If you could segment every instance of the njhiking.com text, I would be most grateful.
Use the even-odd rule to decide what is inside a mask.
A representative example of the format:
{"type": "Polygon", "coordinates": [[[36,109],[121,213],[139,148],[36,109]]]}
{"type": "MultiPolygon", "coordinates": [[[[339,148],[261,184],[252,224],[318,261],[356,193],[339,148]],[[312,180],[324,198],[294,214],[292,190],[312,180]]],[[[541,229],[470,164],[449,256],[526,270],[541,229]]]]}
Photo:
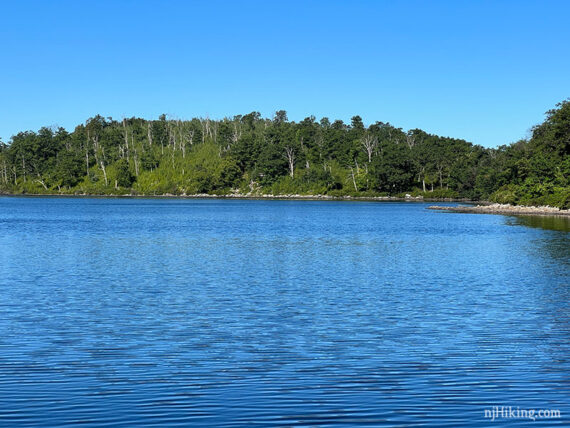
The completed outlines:
{"type": "Polygon", "coordinates": [[[521,409],[520,407],[506,406],[493,406],[490,408],[484,409],[484,417],[493,421],[500,419],[527,419],[535,421],[538,419],[561,419],[561,412],[557,409],[521,409]]]}

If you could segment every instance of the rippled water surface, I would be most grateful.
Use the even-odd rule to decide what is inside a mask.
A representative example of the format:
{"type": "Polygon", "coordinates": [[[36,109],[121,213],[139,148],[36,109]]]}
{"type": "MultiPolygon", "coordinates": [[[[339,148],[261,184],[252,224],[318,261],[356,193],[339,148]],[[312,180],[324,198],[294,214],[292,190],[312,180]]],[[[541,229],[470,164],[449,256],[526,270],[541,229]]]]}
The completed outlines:
{"type": "Polygon", "coordinates": [[[563,418],[545,423],[568,424],[570,413],[570,235],[567,228],[512,217],[431,212],[426,204],[311,201],[193,200],[0,198],[0,425],[56,425],[80,422],[97,426],[148,425],[377,425],[488,426],[483,410],[495,405],[535,409],[560,409],[563,418]]]}

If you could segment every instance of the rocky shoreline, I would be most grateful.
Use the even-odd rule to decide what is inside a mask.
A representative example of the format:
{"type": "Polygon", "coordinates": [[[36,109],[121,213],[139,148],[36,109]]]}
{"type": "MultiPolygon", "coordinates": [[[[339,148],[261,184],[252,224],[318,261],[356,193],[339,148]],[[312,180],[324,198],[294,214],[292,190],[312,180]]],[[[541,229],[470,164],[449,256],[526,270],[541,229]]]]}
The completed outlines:
{"type": "Polygon", "coordinates": [[[0,193],[0,196],[27,197],[68,197],[72,198],[76,197],[111,198],[162,198],[197,199],[207,198],[212,199],[257,199],[280,200],[345,200],[368,201],[387,201],[400,202],[405,201],[414,202],[452,202],[475,203],[467,199],[439,198],[425,198],[422,196],[416,196],[406,195],[405,197],[387,196],[353,196],[349,195],[341,196],[335,196],[319,194],[314,195],[292,194],[285,194],[239,193],[219,194],[221,195],[202,193],[204,194],[173,194],[169,193],[153,195],[154,194],[98,194],[80,193],[70,194],[60,193],[20,194],[0,193]]]}
{"type": "Polygon", "coordinates": [[[431,206],[427,209],[463,213],[491,214],[510,215],[519,215],[562,216],[570,216],[570,210],[562,210],[556,207],[544,206],[518,206],[507,204],[491,204],[487,205],[465,206],[431,206]]]}

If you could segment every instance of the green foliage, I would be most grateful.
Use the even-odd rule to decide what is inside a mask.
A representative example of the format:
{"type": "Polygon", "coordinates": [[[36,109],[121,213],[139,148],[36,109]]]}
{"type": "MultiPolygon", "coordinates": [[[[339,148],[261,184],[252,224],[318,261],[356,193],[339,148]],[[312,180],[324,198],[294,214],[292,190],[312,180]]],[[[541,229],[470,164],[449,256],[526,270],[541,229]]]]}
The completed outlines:
{"type": "Polygon", "coordinates": [[[141,166],[143,170],[151,170],[156,169],[159,165],[159,161],[152,150],[147,150],[142,153],[140,161],[141,161],[141,166]]]}
{"type": "Polygon", "coordinates": [[[490,198],[492,202],[496,202],[502,204],[516,204],[518,199],[517,194],[517,185],[506,185],[492,194],[490,198]]]}
{"type": "Polygon", "coordinates": [[[373,179],[374,183],[373,187],[377,190],[391,194],[396,194],[402,192],[411,188],[413,181],[412,162],[410,150],[405,146],[401,144],[391,144],[387,143],[386,148],[381,156],[374,157],[372,164],[370,173],[373,179]]]}
{"type": "Polygon", "coordinates": [[[273,143],[267,143],[261,150],[259,157],[256,163],[256,174],[260,183],[264,185],[269,185],[275,182],[278,178],[287,174],[287,162],[284,149],[279,144],[273,143]]]}
{"type": "Polygon", "coordinates": [[[350,126],[339,120],[309,116],[298,123],[289,121],[286,111],[277,111],[272,120],[265,119],[257,112],[216,121],[197,117],[188,121],[172,120],[165,115],[150,121],[134,118],[117,121],[97,115],[78,126],[70,134],[63,129],[41,128],[38,132],[26,131],[13,136],[8,145],[0,143],[0,192],[17,193],[66,193],[113,194],[133,193],[143,195],[208,193],[215,194],[262,192],[276,194],[325,194],[337,196],[420,195],[426,198],[453,198],[490,199],[501,203],[538,204],[568,207],[570,182],[570,102],[564,101],[548,112],[543,123],[534,127],[530,139],[494,149],[485,149],[462,140],[432,135],[416,128],[407,132],[388,123],[378,122],[366,127],[359,115],[352,116],[350,126]]]}
{"type": "Polygon", "coordinates": [[[505,186],[492,194],[490,198],[492,202],[520,205],[551,206],[563,209],[570,209],[570,187],[559,187],[528,182],[523,185],[513,185],[505,186]]]}
{"type": "Polygon", "coordinates": [[[58,156],[55,167],[52,168],[50,176],[52,184],[59,187],[63,186],[71,188],[79,182],[83,174],[83,160],[79,158],[72,152],[62,151],[58,156]]]}
{"type": "Polygon", "coordinates": [[[128,161],[126,159],[122,159],[117,161],[115,165],[116,171],[116,182],[118,186],[127,188],[131,187],[136,178],[131,172],[128,161]]]}
{"type": "Polygon", "coordinates": [[[268,188],[268,193],[275,194],[295,194],[312,195],[327,194],[334,190],[342,189],[342,184],[340,178],[333,175],[332,168],[316,167],[300,169],[295,170],[294,179],[288,175],[280,178],[268,188]]]}

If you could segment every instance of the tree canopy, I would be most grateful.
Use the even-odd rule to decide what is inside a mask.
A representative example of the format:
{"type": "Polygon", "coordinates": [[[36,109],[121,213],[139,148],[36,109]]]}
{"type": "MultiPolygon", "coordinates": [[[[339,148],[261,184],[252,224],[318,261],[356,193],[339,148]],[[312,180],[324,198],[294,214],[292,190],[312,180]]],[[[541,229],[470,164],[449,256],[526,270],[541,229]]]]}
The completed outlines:
{"type": "Polygon", "coordinates": [[[204,193],[217,194],[258,192],[276,194],[316,194],[364,196],[410,194],[436,198],[460,197],[518,204],[544,204],[570,208],[570,101],[564,101],[546,114],[545,122],[534,127],[530,138],[496,148],[485,148],[460,139],[433,135],[419,129],[405,130],[384,122],[376,122],[367,127],[358,115],[353,116],[350,123],[311,116],[297,123],[289,120],[286,111],[280,110],[270,119],[264,118],[257,112],[216,120],[205,118],[178,121],[161,114],[157,120],[130,118],[119,121],[97,115],[69,132],[62,128],[41,128],[38,132],[28,131],[18,133],[6,144],[0,142],[0,190],[9,193],[22,193],[179,195],[204,193]]]}

